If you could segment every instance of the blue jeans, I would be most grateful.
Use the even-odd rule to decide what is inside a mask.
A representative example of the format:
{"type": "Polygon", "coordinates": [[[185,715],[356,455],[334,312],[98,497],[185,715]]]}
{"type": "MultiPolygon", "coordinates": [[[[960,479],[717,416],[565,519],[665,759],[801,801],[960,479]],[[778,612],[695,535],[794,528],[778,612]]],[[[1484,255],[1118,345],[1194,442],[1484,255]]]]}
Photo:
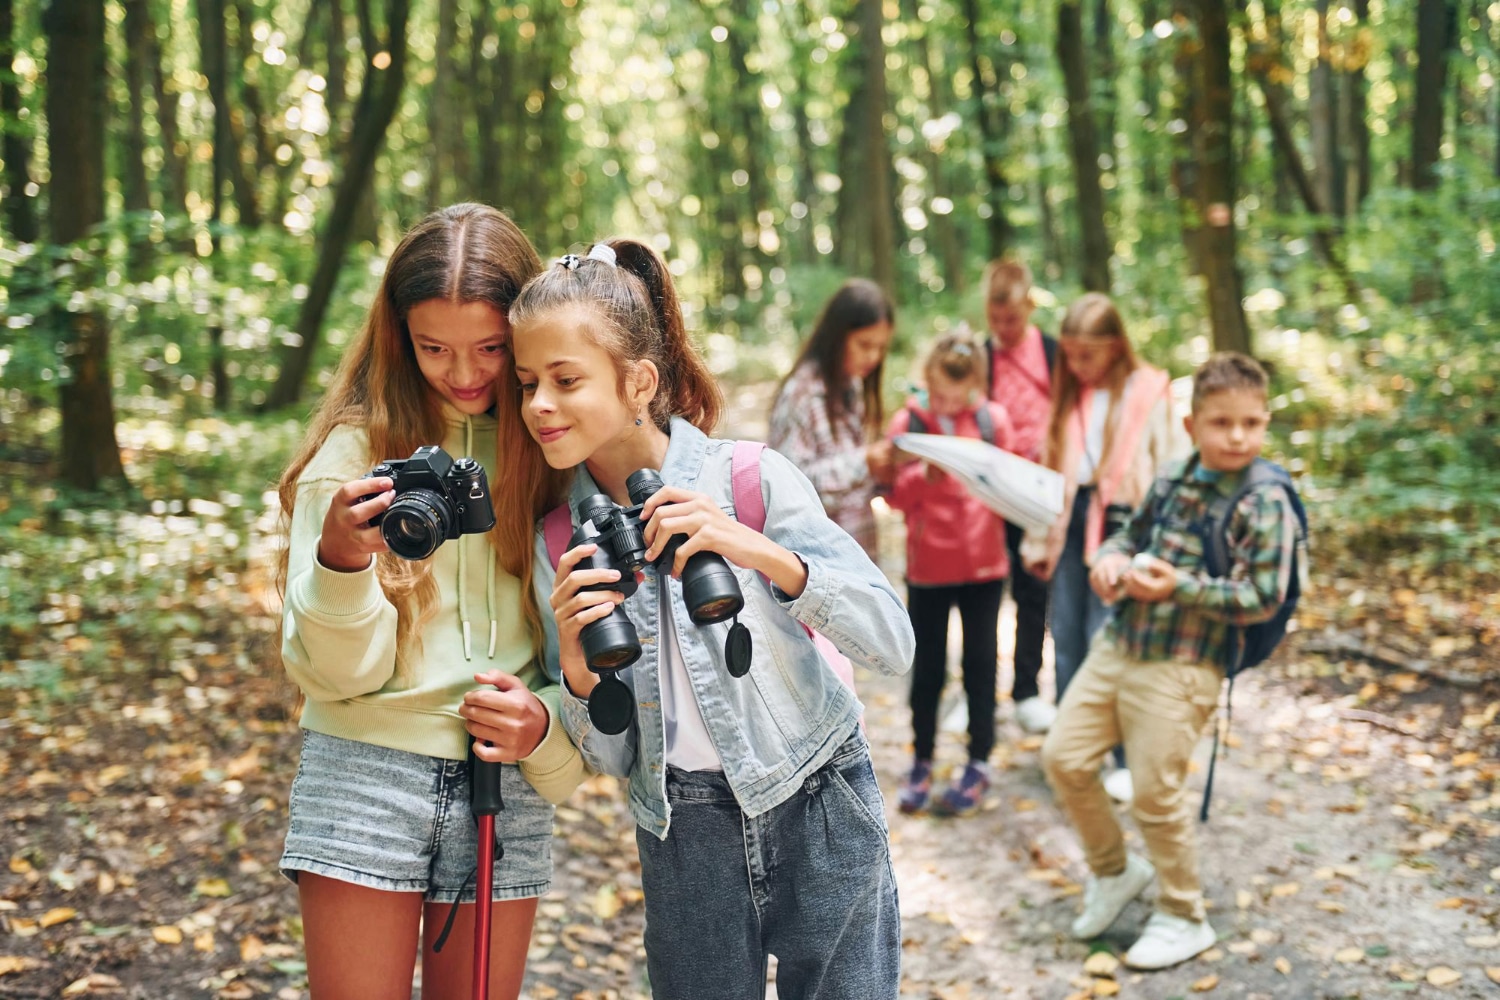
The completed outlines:
{"type": "Polygon", "coordinates": [[[792,798],[756,818],[745,817],[721,772],[668,770],[667,788],[672,820],[665,841],[637,828],[646,912],[645,944],[653,998],[657,1000],[764,1000],[769,954],[778,957],[777,994],[783,1000],[896,1000],[900,977],[900,925],[882,801],[864,738],[856,732],[827,765],[812,774],[792,798]]]}
{"type": "MultiPolygon", "coordinates": [[[[1089,569],[1084,560],[1086,515],[1093,496],[1093,487],[1080,487],[1075,499],[1063,551],[1054,570],[1050,599],[1051,629],[1053,635],[1056,688],[1056,703],[1060,705],[1067,687],[1087,656],[1091,641],[1112,615],[1112,609],[1106,606],[1089,586],[1089,569]]],[[[1123,752],[1116,747],[1115,760],[1123,766],[1123,752]]]]}

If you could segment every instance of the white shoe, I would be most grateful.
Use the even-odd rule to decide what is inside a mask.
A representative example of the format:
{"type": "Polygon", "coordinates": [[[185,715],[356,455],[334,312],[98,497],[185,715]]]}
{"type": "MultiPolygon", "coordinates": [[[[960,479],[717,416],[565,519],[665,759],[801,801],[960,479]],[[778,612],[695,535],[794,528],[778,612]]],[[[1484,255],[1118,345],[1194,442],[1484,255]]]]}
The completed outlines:
{"type": "Polygon", "coordinates": [[[1056,707],[1037,696],[1020,701],[1015,708],[1015,718],[1019,726],[1028,733],[1041,734],[1049,731],[1057,716],[1056,707]]]}
{"type": "Polygon", "coordinates": [[[1133,799],[1133,781],[1130,771],[1126,768],[1116,768],[1103,779],[1103,785],[1106,792],[1111,798],[1122,804],[1129,804],[1133,799]]]}
{"type": "Polygon", "coordinates": [[[1128,855],[1125,870],[1114,876],[1097,877],[1091,876],[1086,883],[1083,911],[1073,922],[1070,929],[1076,939],[1091,939],[1102,933],[1113,923],[1125,906],[1145,889],[1155,876],[1155,868],[1143,858],[1133,854],[1128,855]]]}
{"type": "Polygon", "coordinates": [[[1135,969],[1154,970],[1174,966],[1198,955],[1216,944],[1217,934],[1206,921],[1196,922],[1156,911],[1149,919],[1141,935],[1124,957],[1125,964],[1135,969]]]}

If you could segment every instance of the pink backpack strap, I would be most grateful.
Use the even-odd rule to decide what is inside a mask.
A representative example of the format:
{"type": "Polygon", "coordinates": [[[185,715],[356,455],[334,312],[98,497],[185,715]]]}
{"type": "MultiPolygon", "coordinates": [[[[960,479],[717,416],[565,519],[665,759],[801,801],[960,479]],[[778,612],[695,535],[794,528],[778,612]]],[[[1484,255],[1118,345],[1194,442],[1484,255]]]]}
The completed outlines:
{"type": "Polygon", "coordinates": [[[765,445],[759,442],[739,440],[735,442],[731,462],[731,485],[737,520],[759,532],[764,530],[766,514],[761,487],[760,458],[765,445]]]}
{"type": "Polygon", "coordinates": [[[551,566],[555,572],[562,556],[567,550],[572,533],[571,513],[567,504],[561,504],[551,510],[545,515],[543,525],[544,537],[551,566]]]}

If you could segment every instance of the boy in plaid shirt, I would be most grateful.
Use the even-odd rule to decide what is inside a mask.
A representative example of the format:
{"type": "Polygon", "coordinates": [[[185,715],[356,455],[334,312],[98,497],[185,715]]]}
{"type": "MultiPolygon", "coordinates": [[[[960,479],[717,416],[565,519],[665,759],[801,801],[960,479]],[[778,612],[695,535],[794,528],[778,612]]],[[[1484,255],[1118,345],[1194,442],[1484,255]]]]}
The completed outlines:
{"type": "Polygon", "coordinates": [[[1128,525],[1103,544],[1091,569],[1090,584],[1106,602],[1117,602],[1115,615],[1096,639],[1067,691],[1041,755],[1047,776],[1080,837],[1091,872],[1082,913],[1070,928],[1082,940],[1100,935],[1155,876],[1159,881],[1156,909],[1124,961],[1134,968],[1157,969],[1180,963],[1213,946],[1217,936],[1205,918],[1195,832],[1186,779],[1192,750],[1216,708],[1225,668],[1235,651],[1235,629],[1271,619],[1287,596],[1299,525],[1282,488],[1255,488],[1238,503],[1227,521],[1231,570],[1224,578],[1206,574],[1204,539],[1190,529],[1203,523],[1209,502],[1217,493],[1231,496],[1262,449],[1269,420],[1266,373],[1257,362],[1241,354],[1220,353],[1195,373],[1191,413],[1184,423],[1197,448],[1193,456],[1158,480],[1128,525]],[[1127,853],[1120,825],[1101,783],[1100,766],[1111,748],[1122,741],[1131,766],[1136,791],[1131,808],[1151,860],[1127,853]]]}

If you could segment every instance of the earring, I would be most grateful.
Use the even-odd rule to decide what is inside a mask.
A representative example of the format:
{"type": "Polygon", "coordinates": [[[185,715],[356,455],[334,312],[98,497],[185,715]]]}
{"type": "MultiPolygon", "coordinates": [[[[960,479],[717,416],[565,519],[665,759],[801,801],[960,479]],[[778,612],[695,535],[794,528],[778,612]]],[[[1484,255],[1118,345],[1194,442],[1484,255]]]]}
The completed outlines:
{"type": "Polygon", "coordinates": [[[637,417],[634,422],[636,426],[643,426],[643,421],[641,417],[637,417]]]}

